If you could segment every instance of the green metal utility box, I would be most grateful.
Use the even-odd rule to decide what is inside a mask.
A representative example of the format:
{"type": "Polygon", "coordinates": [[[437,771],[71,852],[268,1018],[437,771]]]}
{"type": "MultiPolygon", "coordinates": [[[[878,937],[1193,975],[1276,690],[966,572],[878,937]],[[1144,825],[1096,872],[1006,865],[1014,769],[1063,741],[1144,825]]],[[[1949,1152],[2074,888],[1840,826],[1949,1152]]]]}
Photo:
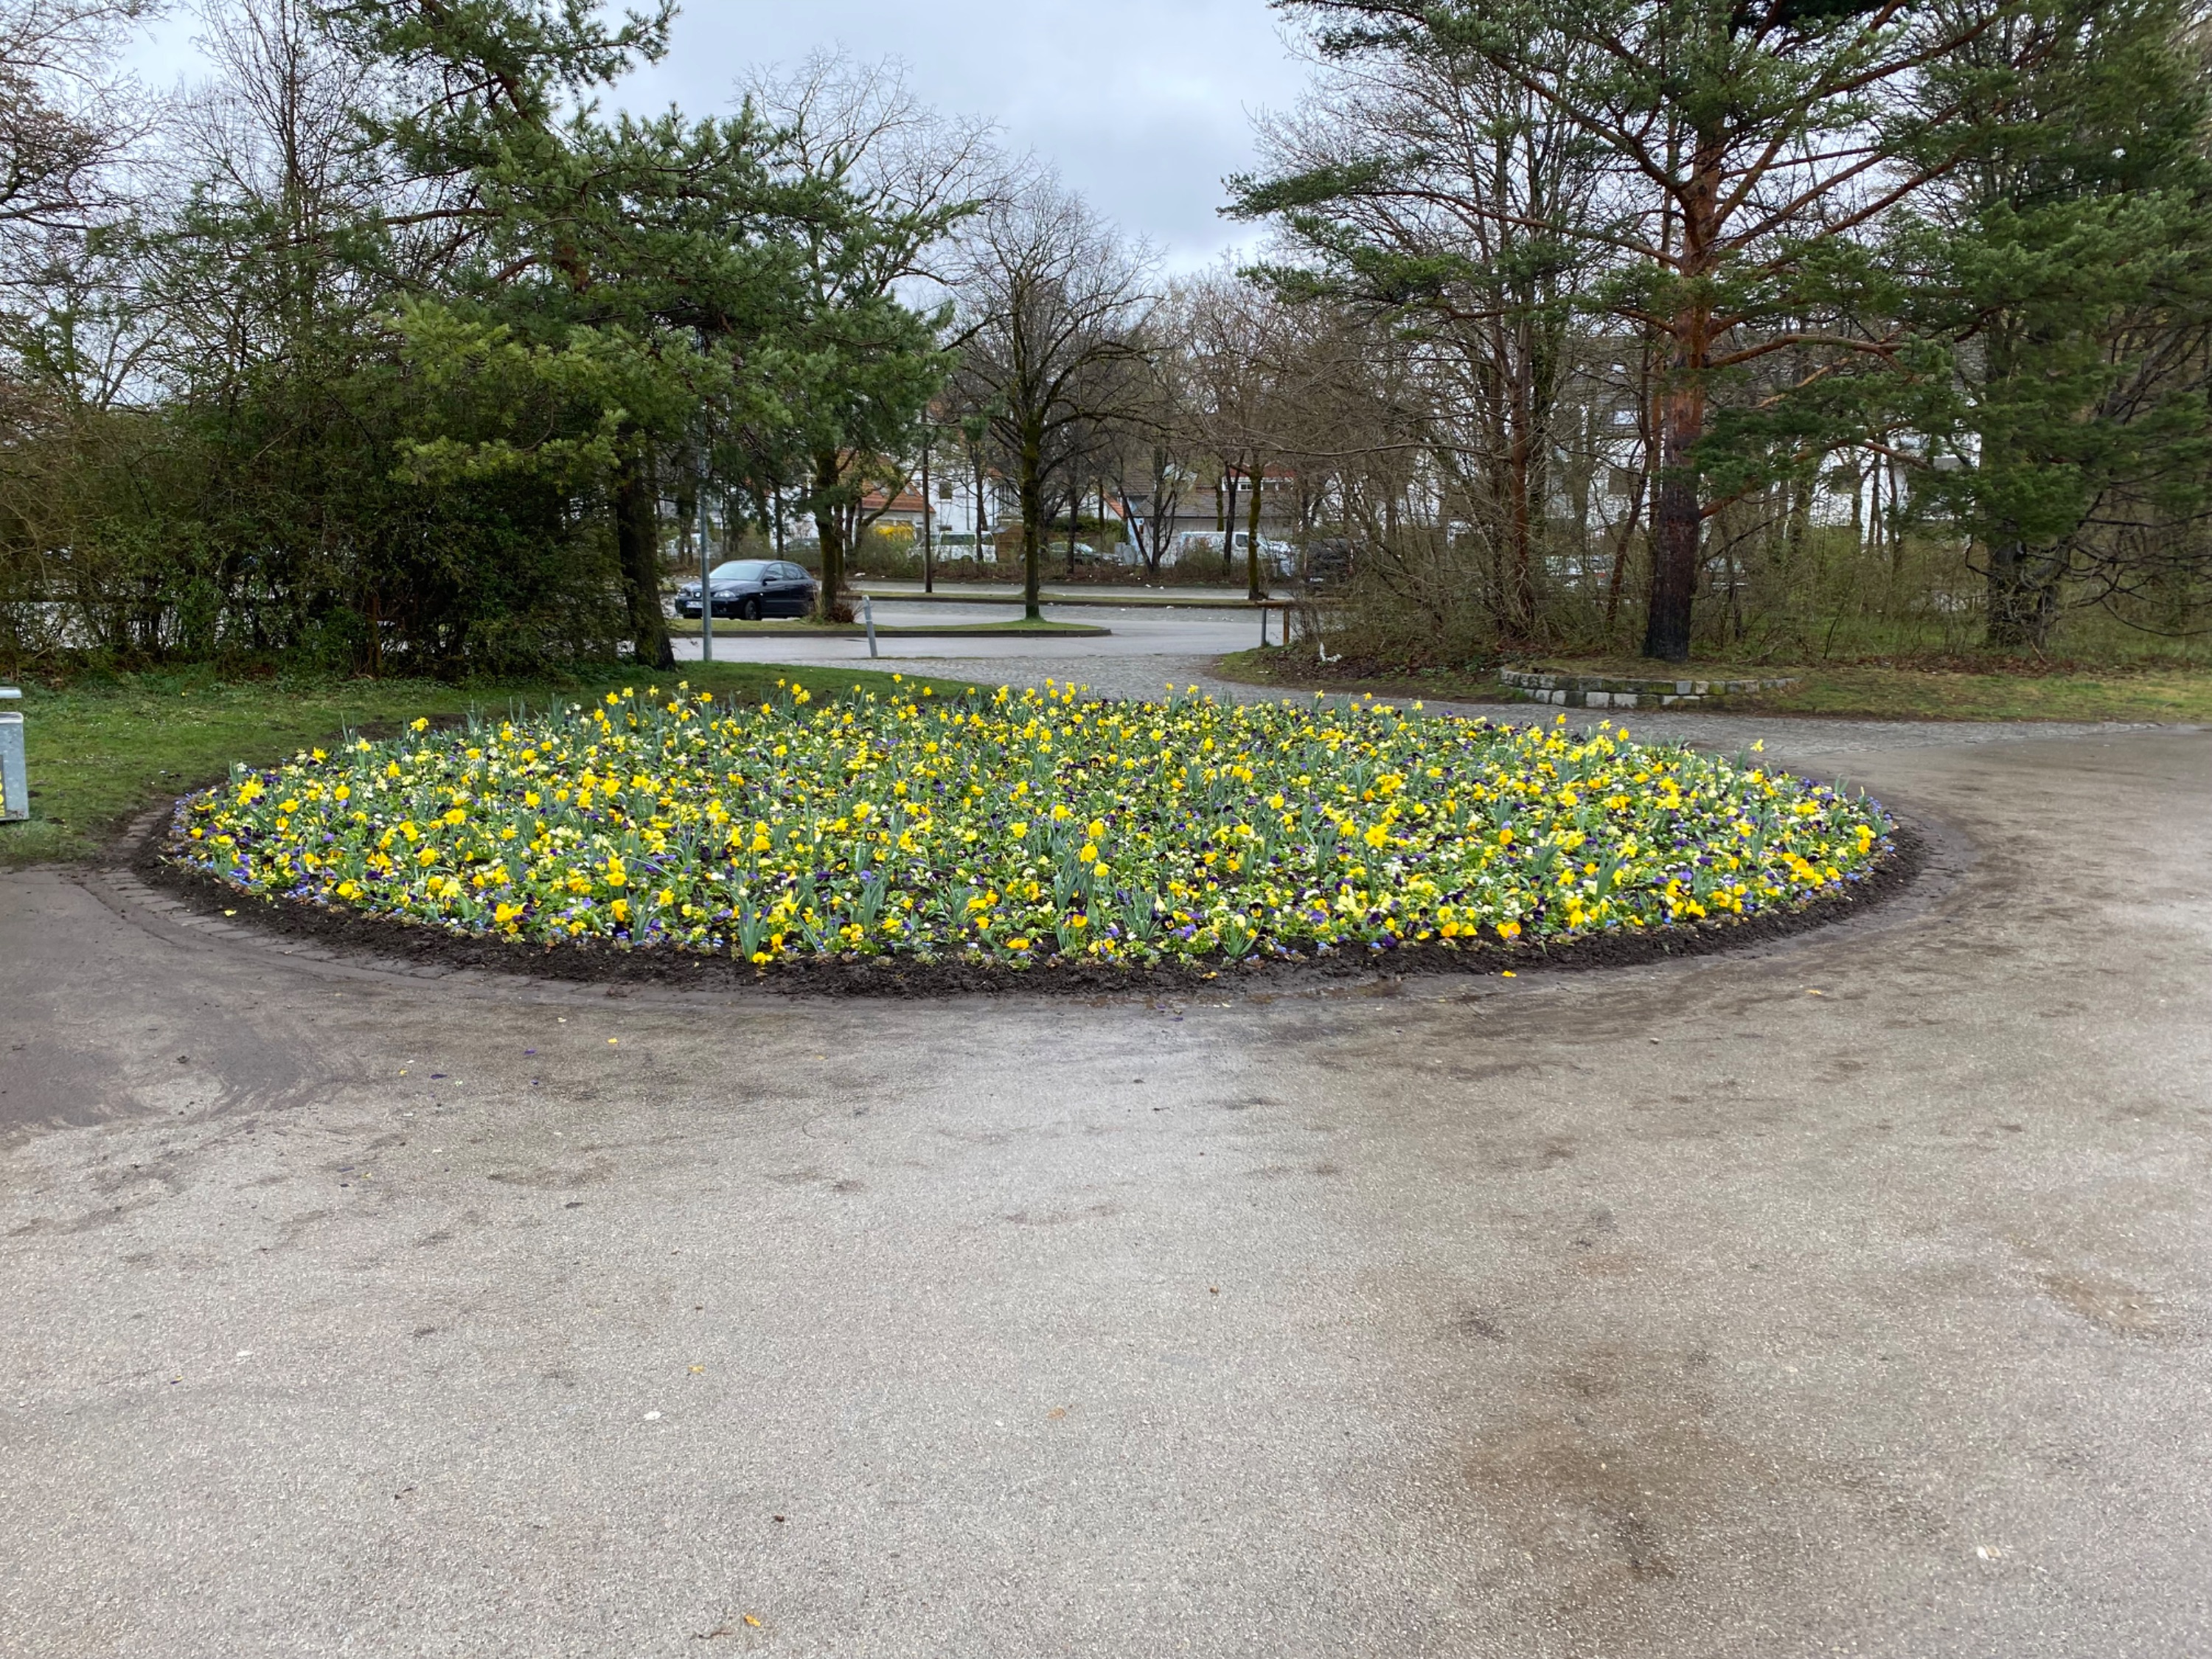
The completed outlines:
{"type": "Polygon", "coordinates": [[[22,694],[19,689],[0,686],[0,822],[25,820],[30,817],[24,738],[24,720],[19,706],[22,694]]]}

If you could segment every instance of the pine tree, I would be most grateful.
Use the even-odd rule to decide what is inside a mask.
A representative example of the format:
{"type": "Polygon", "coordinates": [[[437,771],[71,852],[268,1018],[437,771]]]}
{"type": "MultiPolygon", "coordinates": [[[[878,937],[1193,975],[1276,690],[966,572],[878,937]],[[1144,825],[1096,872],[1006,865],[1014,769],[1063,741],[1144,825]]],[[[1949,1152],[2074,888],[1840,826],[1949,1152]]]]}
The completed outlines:
{"type": "MultiPolygon", "coordinates": [[[[1720,504],[1705,475],[1713,408],[1730,382],[1776,353],[1817,362],[1806,378],[1824,395],[1836,362],[1893,356],[1905,337],[1831,327],[1826,309],[1838,249],[1956,166],[1974,138],[1945,100],[1917,99],[1929,70],[1994,33],[2026,0],[1969,0],[1942,6],[1834,0],[1278,0],[1313,23],[1321,52],[1336,59],[1417,57],[1446,76],[1487,76],[1526,94],[1592,145],[1599,178],[1589,191],[1556,206],[1504,205],[1471,192],[1448,204],[1452,211],[1514,223],[1528,242],[1551,240],[1611,262],[1587,297],[1650,341],[1656,355],[1654,553],[1644,650],[1664,660],[1686,658],[1702,562],[1702,524],[1720,504]]],[[[1325,216],[1330,205],[1419,163],[1418,155],[1381,155],[1342,170],[1245,191],[1243,208],[1325,216]]]]}
{"type": "MultiPolygon", "coordinates": [[[[2206,161],[2208,94],[2189,13],[2173,0],[2071,0],[2013,22],[2016,36],[2039,36],[2033,72],[2003,92],[2003,118],[1990,112],[1985,151],[1954,177],[1928,223],[1900,227],[1893,241],[1912,325],[1954,347],[1948,403],[1933,413],[1940,464],[1920,484],[1927,507],[1948,514],[1977,544],[1987,591],[1986,644],[2001,652],[2041,647],[2074,586],[2088,600],[2116,600],[2139,592],[2194,556],[2187,526],[2205,507],[2212,447],[2206,394],[2212,386],[2212,169],[2206,161]]],[[[2017,40],[1978,43],[1982,60],[2019,51],[2017,40]]],[[[1974,73],[1969,61],[1944,67],[1945,77],[1974,73]]]]}

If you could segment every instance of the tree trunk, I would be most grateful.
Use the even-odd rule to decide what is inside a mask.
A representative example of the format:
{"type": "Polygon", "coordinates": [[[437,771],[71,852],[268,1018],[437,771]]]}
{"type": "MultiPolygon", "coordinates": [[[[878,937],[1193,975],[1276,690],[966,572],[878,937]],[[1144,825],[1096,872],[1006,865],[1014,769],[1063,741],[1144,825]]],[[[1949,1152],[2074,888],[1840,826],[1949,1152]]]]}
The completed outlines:
{"type": "Polygon", "coordinates": [[[933,548],[932,522],[934,510],[930,476],[930,440],[926,433],[921,463],[921,477],[922,507],[921,527],[923,580],[925,593],[933,593],[933,548]]]}
{"type": "MultiPolygon", "coordinates": [[[[814,510],[821,568],[817,617],[824,623],[843,620],[842,597],[845,576],[846,543],[843,514],[833,506],[823,505],[814,510]]],[[[818,501],[825,499],[840,483],[840,469],[836,453],[825,453],[815,457],[814,491],[818,501]]]]}
{"type": "MultiPolygon", "coordinates": [[[[1605,632],[1607,651],[1613,649],[1616,624],[1626,579],[1626,568],[1645,507],[1648,489],[1653,472],[1655,413],[1651,395],[1652,343],[1648,338],[1642,343],[1638,366],[1637,459],[1629,514],[1620,533],[1609,575],[1605,632]]],[[[1653,539],[1646,533],[1647,548],[1653,539]]]]}
{"type": "MultiPolygon", "coordinates": [[[[1507,631],[1517,640],[1533,639],[1536,623],[1535,543],[1547,511],[1549,487],[1547,450],[1553,413],[1549,392],[1552,353],[1545,331],[1532,326],[1521,332],[1519,348],[1510,353],[1510,378],[1506,386],[1510,431],[1508,449],[1508,555],[1504,576],[1504,617],[1507,631]]],[[[1523,303],[1534,309],[1534,295],[1523,295],[1523,303]]]]}
{"type": "MultiPolygon", "coordinates": [[[[1703,515],[1693,455],[1705,422],[1712,319],[1711,304],[1693,291],[1667,329],[1671,348],[1668,380],[1659,401],[1659,468],[1653,508],[1652,571],[1644,655],[1670,663],[1686,661],[1690,653],[1703,515]]],[[[1716,131],[1697,133],[1690,179],[1680,199],[1681,251],[1675,274],[1689,284],[1711,278],[1719,262],[1718,243],[1725,216],[1722,204],[1723,140],[1716,131]]]]}
{"type": "Polygon", "coordinates": [[[1524,410],[1516,409],[1516,427],[1509,459],[1510,537],[1504,609],[1507,629],[1516,641],[1528,639],[1533,632],[1534,606],[1532,567],[1531,460],[1533,447],[1530,423],[1524,410]]]}
{"type": "Polygon", "coordinates": [[[1690,660],[1690,621],[1697,599],[1698,549],[1706,522],[1697,485],[1697,441],[1705,435],[1705,360],[1710,353],[1710,312],[1694,307],[1674,322],[1674,348],[1666,386],[1659,398],[1659,476],[1652,498],[1652,588],[1644,623],[1644,654],[1665,662],[1690,660]]]}
{"type": "Polygon", "coordinates": [[[1743,571],[1737,555],[1738,538],[1731,537],[1723,544],[1723,562],[1727,591],[1729,621],[1727,642],[1740,642],[1744,634],[1741,594],[1744,581],[1743,571]]]}
{"type": "Polygon", "coordinates": [[[1171,496],[1167,490],[1173,476],[1169,470],[1175,465],[1171,453],[1163,447],[1156,451],[1154,474],[1154,495],[1151,505],[1152,575],[1157,580],[1170,537],[1176,535],[1182,507],[1182,489],[1188,477],[1173,479],[1179,486],[1171,496]]]}
{"type": "Polygon", "coordinates": [[[1852,468],[1851,524],[1854,562],[1863,560],[1864,555],[1866,478],[1861,458],[1854,452],[1851,463],[1852,468]]]}
{"type": "Polygon", "coordinates": [[[975,559],[979,567],[985,562],[984,539],[988,528],[985,503],[986,468],[980,448],[971,445],[969,451],[974,478],[971,529],[975,538],[975,559]]]}
{"type": "Polygon", "coordinates": [[[1260,532],[1263,498],[1261,486],[1264,468],[1255,467],[1248,508],[1248,599],[1257,601],[1267,598],[1261,569],[1260,532]]]}
{"type": "Polygon", "coordinates": [[[1042,548],[1044,509],[1041,435],[1029,434],[1024,437],[1019,457],[1018,492],[1023,547],[1024,618],[1032,622],[1041,621],[1041,562],[1042,548]]]}
{"type": "Polygon", "coordinates": [[[1124,485],[1117,485],[1115,493],[1121,509],[1124,534],[1138,550],[1141,567],[1149,571],[1156,568],[1154,556],[1150,550],[1151,538],[1148,528],[1141,527],[1142,522],[1136,513],[1124,485]]]}
{"type": "Polygon", "coordinates": [[[696,515],[704,509],[696,482],[693,459],[688,456],[677,457],[678,477],[675,488],[674,506],[678,526],[678,546],[687,550],[690,549],[696,515]]]}
{"type": "MultiPolygon", "coordinates": [[[[1589,532],[1591,493],[1595,477],[1595,463],[1578,459],[1570,474],[1571,510],[1574,517],[1574,545],[1578,562],[1587,569],[1595,549],[1589,532]]],[[[1582,412],[1578,445],[1583,458],[1601,453],[1597,409],[1594,400],[1585,404],[1582,412]]]]}
{"type": "Polygon", "coordinates": [[[1888,515],[1887,526],[1893,588],[1903,576],[1905,519],[1901,500],[1904,476],[1893,459],[1885,457],[1882,465],[1887,479],[1888,515]]]}
{"type": "Polygon", "coordinates": [[[1237,494],[1237,475],[1232,471],[1224,470],[1222,489],[1218,498],[1223,525],[1223,576],[1225,580],[1233,568],[1233,547],[1236,527],[1237,494]]]}
{"type": "Polygon", "coordinates": [[[2015,535],[1993,540],[1989,547],[1985,644],[1990,650],[2009,652],[2039,649],[2047,638],[2056,613],[2055,560],[2039,556],[2015,535]]]}
{"type": "MultiPolygon", "coordinates": [[[[1869,502],[1868,519],[1872,538],[1872,552],[1879,560],[1885,553],[1885,525],[1883,509],[1883,471],[1880,457],[1874,457],[1869,461],[1869,502]]],[[[1884,615],[1890,612],[1894,596],[1893,592],[1885,596],[1884,615]]]]}
{"type": "Polygon", "coordinates": [[[1625,580],[1625,572],[1644,512],[1648,476],[1646,470],[1639,466],[1635,474],[1629,510],[1618,538],[1607,577],[1607,593],[1605,617],[1605,640],[1608,653],[1612,648],[1625,580]]]}
{"type": "Polygon", "coordinates": [[[637,663],[659,670],[672,666],[674,658],[660,604],[656,494],[642,450],[635,439],[617,472],[615,514],[618,561],[625,585],[630,629],[637,663]]]}
{"type": "Polygon", "coordinates": [[[1784,562],[1794,580],[1802,561],[1809,532],[1814,480],[1799,477],[1792,479],[1789,486],[1788,511],[1784,543],[1784,562]]]}
{"type": "Polygon", "coordinates": [[[1681,662],[1689,657],[1703,514],[1690,454],[1703,431],[1704,387],[1693,375],[1679,380],[1661,398],[1661,469],[1654,498],[1651,580],[1644,655],[1665,661],[1681,662]]]}

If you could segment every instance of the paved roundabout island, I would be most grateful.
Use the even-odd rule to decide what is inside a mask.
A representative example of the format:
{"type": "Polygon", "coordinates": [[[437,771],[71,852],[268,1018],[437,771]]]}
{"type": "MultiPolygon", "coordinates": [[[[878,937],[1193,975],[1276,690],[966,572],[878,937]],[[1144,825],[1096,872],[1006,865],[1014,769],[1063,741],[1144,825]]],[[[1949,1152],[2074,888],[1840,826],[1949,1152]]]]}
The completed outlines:
{"type": "Polygon", "coordinates": [[[1759,728],[1780,761],[1867,785],[1928,836],[1929,866],[1911,890],[1861,918],[1734,954],[1628,969],[1074,1000],[1018,994],[912,1002],[566,985],[301,948],[103,870],[0,875],[0,1356],[14,1547],[0,1566],[0,1630],[25,1654],[1046,1655],[2194,1655],[2212,1644],[2212,1400],[2202,1381],[2211,1317],[2212,733],[1852,726],[1769,720],[1759,728]]]}

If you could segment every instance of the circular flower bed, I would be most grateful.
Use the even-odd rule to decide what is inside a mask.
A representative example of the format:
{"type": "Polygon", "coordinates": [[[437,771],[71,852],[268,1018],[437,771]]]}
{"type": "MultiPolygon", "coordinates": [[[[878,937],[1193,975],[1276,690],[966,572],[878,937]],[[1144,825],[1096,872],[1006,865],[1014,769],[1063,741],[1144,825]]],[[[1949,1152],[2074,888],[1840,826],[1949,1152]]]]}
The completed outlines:
{"type": "Polygon", "coordinates": [[[182,858],[240,889],[480,935],[732,954],[756,963],[891,956],[1032,964],[1055,960],[1152,964],[1568,938],[1790,909],[1863,877],[1888,846],[1889,823],[1877,805],[1757,764],[1630,740],[1626,730],[1517,727],[1364,704],[1085,702],[1072,687],[940,699],[925,692],[820,702],[793,684],[767,702],[733,708],[684,688],[432,732],[421,720],[398,739],[307,753],[180,802],[174,843],[182,858]]]}

